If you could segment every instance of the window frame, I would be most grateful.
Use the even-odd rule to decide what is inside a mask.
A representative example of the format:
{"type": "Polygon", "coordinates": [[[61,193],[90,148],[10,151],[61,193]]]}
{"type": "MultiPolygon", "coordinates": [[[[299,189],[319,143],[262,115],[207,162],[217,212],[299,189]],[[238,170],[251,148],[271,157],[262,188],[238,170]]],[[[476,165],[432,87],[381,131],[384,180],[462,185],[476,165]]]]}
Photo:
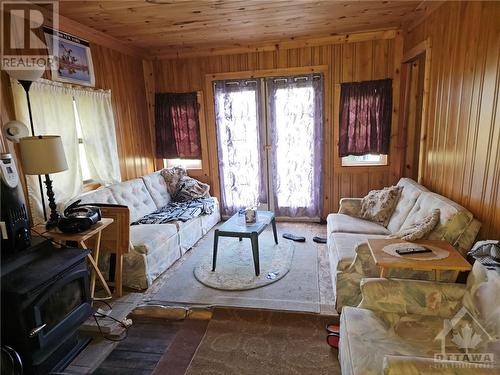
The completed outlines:
{"type": "Polygon", "coordinates": [[[358,167],[379,166],[388,166],[389,164],[389,155],[387,154],[380,154],[380,161],[365,161],[361,160],[355,161],[346,161],[345,159],[349,157],[350,156],[342,157],[340,159],[342,168],[343,167],[358,167]]]}
{"type": "Polygon", "coordinates": [[[198,118],[200,135],[201,157],[200,159],[179,158],[173,159],[156,159],[156,167],[165,168],[169,168],[173,166],[171,164],[169,167],[169,161],[178,160],[200,160],[200,165],[196,167],[192,167],[184,168],[188,171],[193,171],[196,173],[208,173],[208,147],[206,143],[207,141],[207,132],[205,118],[206,114],[205,111],[205,107],[203,91],[196,90],[198,107],[198,118]]]}
{"type": "Polygon", "coordinates": [[[166,168],[171,168],[176,166],[179,165],[183,166],[186,170],[190,170],[199,171],[203,170],[203,159],[193,159],[181,158],[177,158],[175,159],[163,159],[163,167],[166,168]],[[184,165],[184,162],[188,162],[186,163],[193,162],[199,162],[199,165],[193,166],[188,166],[184,165]]]}
{"type": "MultiPolygon", "coordinates": [[[[75,99],[73,97],[72,101],[73,105],[73,113],[75,122],[75,126],[77,135],[78,149],[78,153],[80,165],[80,169],[82,173],[82,183],[84,186],[92,184],[96,182],[90,175],[88,179],[84,179],[82,164],[82,161],[80,155],[80,145],[83,145],[83,151],[85,155],[85,162],[88,168],[87,151],[85,147],[85,142],[81,136],[82,131],[80,122],[79,117],[78,110],[75,99]]],[[[90,169],[89,172],[90,174],[90,169]]]]}

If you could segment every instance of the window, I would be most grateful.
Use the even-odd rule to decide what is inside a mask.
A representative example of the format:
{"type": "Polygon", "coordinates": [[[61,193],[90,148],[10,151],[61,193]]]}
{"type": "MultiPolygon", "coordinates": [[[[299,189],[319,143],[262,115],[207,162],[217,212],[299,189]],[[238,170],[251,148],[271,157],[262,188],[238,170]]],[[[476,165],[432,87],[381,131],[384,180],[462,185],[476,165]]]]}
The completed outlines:
{"type": "Polygon", "coordinates": [[[92,180],[88,161],[85,146],[83,139],[82,129],[78,112],[75,100],[73,98],[73,107],[75,119],[77,136],[78,138],[78,148],[79,158],[82,176],[83,183],[88,183],[92,182],[92,180]]]}
{"type": "Polygon", "coordinates": [[[381,154],[377,155],[371,154],[365,154],[367,155],[358,156],[350,155],[342,158],[342,166],[368,166],[383,165],[387,165],[387,155],[383,155],[381,154]]]}
{"type": "Polygon", "coordinates": [[[181,166],[185,168],[186,169],[202,169],[202,160],[200,159],[182,159],[176,158],[178,159],[163,159],[164,161],[164,167],[166,168],[170,168],[176,166],[181,166]]]}
{"type": "Polygon", "coordinates": [[[195,91],[190,93],[157,93],[155,96],[155,124],[156,146],[156,157],[169,160],[175,163],[180,159],[188,163],[196,159],[201,166],[201,146],[200,135],[198,94],[195,91]]]}
{"type": "Polygon", "coordinates": [[[387,155],[389,151],[392,111],[392,80],[386,78],[385,80],[345,83],[341,85],[339,129],[339,155],[342,159],[342,166],[356,166],[387,165],[387,155]]]}

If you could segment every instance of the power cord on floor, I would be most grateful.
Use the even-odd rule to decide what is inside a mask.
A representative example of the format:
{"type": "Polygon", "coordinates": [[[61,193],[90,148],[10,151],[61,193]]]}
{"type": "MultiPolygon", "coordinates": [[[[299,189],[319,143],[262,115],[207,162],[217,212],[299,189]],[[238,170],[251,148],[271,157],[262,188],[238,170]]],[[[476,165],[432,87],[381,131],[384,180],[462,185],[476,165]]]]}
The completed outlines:
{"type": "MultiPolygon", "coordinates": [[[[125,319],[123,322],[111,316],[102,313],[98,311],[93,313],[93,317],[95,321],[99,331],[102,337],[103,338],[109,341],[115,342],[119,342],[125,340],[128,336],[128,330],[132,324],[131,319],[125,319]],[[106,336],[102,330],[101,326],[99,322],[98,318],[105,319],[109,319],[114,321],[120,324],[125,330],[125,335],[120,338],[115,338],[106,336]]],[[[98,302],[103,304],[107,306],[112,311],[112,306],[105,301],[99,300],[94,300],[94,303],[98,302]]]]}

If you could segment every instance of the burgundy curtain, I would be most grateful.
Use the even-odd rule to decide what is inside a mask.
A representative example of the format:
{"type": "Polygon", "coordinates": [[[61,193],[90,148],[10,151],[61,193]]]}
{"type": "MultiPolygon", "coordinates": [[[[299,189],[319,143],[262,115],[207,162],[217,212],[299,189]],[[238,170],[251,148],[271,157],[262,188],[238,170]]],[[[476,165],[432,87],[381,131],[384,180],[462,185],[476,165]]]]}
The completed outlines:
{"type": "Polygon", "coordinates": [[[201,153],[198,110],[197,93],[157,93],[155,97],[155,117],[156,139],[156,157],[168,159],[180,158],[189,159],[201,159],[201,153]]]}
{"type": "Polygon", "coordinates": [[[391,129],[392,105],[392,79],[381,80],[350,83],[341,84],[340,112],[340,125],[339,156],[344,157],[350,155],[354,155],[359,156],[369,154],[388,154],[391,129]]]}

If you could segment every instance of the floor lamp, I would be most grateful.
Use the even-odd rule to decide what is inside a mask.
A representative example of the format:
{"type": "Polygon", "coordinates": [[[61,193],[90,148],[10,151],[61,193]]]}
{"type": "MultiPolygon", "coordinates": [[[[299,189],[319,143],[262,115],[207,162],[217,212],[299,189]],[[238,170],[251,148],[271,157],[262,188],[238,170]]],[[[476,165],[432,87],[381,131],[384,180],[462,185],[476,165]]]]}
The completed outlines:
{"type": "MultiPolygon", "coordinates": [[[[29,91],[31,86],[33,82],[39,79],[43,76],[45,70],[45,66],[34,66],[32,70],[16,69],[5,69],[6,72],[11,78],[16,79],[23,88],[26,94],[28,109],[31,130],[32,136],[35,136],[31,105],[29,91]]],[[[47,214],[45,205],[45,201],[41,176],[39,174],[38,180],[41,198],[44,220],[47,221],[47,214]]]]}

